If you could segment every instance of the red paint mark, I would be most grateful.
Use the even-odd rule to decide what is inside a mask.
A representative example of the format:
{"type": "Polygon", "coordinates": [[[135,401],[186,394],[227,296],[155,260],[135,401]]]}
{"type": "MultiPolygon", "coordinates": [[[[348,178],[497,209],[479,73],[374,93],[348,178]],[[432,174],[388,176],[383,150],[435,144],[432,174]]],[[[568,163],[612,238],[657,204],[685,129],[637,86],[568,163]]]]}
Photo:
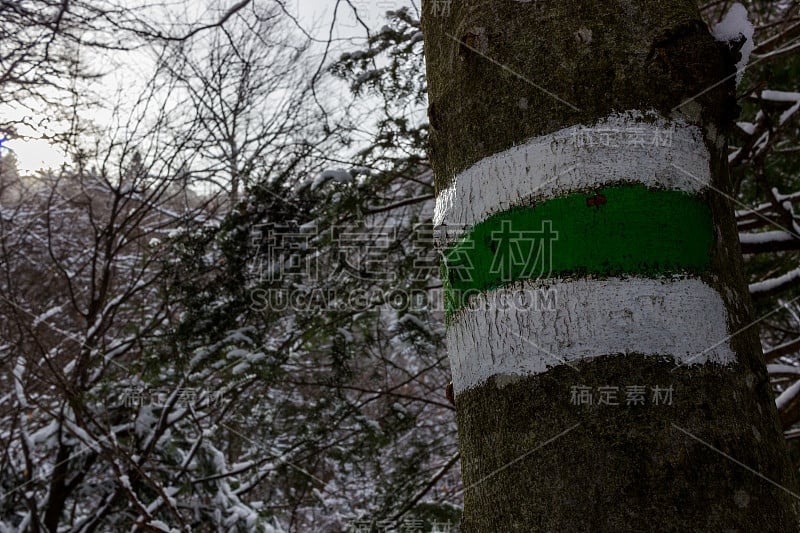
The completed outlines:
{"type": "Polygon", "coordinates": [[[592,207],[599,207],[607,203],[607,199],[604,195],[600,194],[596,194],[596,195],[587,199],[587,206],[592,207]]]}

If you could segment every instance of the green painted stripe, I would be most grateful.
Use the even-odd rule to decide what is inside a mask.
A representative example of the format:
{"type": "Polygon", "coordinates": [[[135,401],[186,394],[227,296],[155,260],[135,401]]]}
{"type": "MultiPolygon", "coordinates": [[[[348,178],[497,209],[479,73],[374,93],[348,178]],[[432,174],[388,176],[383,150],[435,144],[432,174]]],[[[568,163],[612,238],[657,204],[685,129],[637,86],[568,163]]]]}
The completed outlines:
{"type": "Polygon", "coordinates": [[[714,242],[714,228],[710,209],[702,198],[681,191],[649,189],[640,185],[623,185],[603,188],[591,194],[573,194],[496,214],[474,227],[446,251],[442,265],[445,293],[445,309],[448,317],[465,304],[471,294],[508,285],[518,280],[571,275],[633,275],[657,277],[678,273],[700,274],[709,267],[711,248],[714,242]]]}

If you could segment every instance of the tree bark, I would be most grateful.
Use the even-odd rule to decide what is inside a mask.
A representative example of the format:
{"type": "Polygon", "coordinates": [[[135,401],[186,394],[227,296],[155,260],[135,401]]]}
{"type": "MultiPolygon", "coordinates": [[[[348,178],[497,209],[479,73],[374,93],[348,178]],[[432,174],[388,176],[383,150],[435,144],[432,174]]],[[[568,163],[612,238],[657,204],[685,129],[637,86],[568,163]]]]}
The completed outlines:
{"type": "Polygon", "coordinates": [[[455,392],[465,498],[462,528],[465,532],[530,531],[797,530],[800,497],[775,408],[751,308],[731,202],[725,133],[736,114],[734,52],[712,38],[692,0],[633,0],[539,2],[472,0],[445,2],[429,0],[422,7],[429,94],[430,154],[437,190],[436,223],[443,241],[447,334],[455,392]]]}

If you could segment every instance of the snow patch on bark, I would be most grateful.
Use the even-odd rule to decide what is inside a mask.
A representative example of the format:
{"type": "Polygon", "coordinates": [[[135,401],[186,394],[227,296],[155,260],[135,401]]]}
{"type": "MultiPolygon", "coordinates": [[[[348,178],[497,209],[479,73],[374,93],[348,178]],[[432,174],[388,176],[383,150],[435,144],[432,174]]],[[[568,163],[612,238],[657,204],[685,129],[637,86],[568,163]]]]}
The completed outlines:
{"type": "Polygon", "coordinates": [[[746,41],[741,48],[741,60],[736,64],[737,72],[737,85],[740,83],[751,54],[756,47],[753,40],[754,30],[753,24],[749,20],[746,8],[741,3],[735,3],[729,10],[721,21],[712,29],[712,33],[717,41],[726,42],[734,41],[745,37],[746,41]]]}

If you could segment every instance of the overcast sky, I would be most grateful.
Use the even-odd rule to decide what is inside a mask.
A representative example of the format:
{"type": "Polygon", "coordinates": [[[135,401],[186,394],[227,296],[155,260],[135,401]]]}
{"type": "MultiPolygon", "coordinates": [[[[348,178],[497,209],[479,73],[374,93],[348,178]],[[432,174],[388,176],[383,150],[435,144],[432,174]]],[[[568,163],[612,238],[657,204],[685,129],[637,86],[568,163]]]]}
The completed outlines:
{"type": "MultiPolygon", "coordinates": [[[[327,40],[337,0],[282,0],[288,11],[294,15],[303,29],[317,39],[323,41],[327,40]]],[[[21,171],[29,173],[42,168],[59,166],[64,160],[62,152],[44,141],[28,140],[30,141],[10,140],[5,145],[16,153],[21,171]]],[[[336,42],[329,52],[328,60],[337,57],[340,51],[357,49],[356,41],[366,35],[354,12],[346,0],[340,0],[332,35],[336,42]]],[[[408,6],[413,10],[419,10],[420,0],[350,0],[350,4],[358,10],[359,17],[373,32],[386,24],[386,11],[395,10],[408,6]]],[[[120,80],[132,77],[142,79],[146,78],[147,64],[129,55],[110,58],[117,68],[109,69],[112,73],[101,83],[110,89],[128,83],[120,80]]],[[[216,6],[215,11],[225,12],[225,5],[234,5],[234,0],[228,0],[216,6]]],[[[21,118],[29,111],[19,108],[16,112],[20,117],[13,116],[9,118],[21,118]]],[[[103,112],[99,110],[94,118],[100,122],[104,121],[103,112]]],[[[206,9],[199,9],[207,15],[215,16],[206,9]]],[[[12,115],[16,114],[3,108],[4,114],[12,115]]]]}
{"type": "MultiPolygon", "coordinates": [[[[299,14],[299,19],[308,26],[318,26],[314,35],[321,38],[327,35],[336,0],[285,0],[287,8],[295,13],[299,14]]],[[[374,29],[380,28],[385,22],[385,12],[392,10],[396,10],[407,6],[413,9],[415,4],[419,8],[420,0],[350,0],[350,4],[358,10],[359,17],[370,27],[374,29]]],[[[356,35],[362,35],[363,31],[352,9],[345,0],[340,0],[337,15],[337,20],[334,33],[338,37],[348,37],[356,35]]]]}

